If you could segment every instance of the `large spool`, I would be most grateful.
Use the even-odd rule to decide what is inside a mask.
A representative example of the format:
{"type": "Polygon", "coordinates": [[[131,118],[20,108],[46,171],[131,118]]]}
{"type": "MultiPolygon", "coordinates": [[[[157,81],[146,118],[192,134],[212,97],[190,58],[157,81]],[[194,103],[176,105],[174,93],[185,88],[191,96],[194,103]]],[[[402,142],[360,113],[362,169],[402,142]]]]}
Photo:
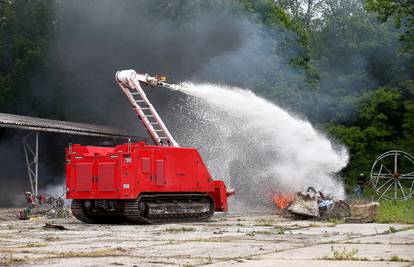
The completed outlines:
{"type": "Polygon", "coordinates": [[[382,154],[377,158],[372,166],[370,174],[370,183],[373,189],[378,196],[378,199],[394,200],[405,201],[413,197],[414,183],[414,156],[406,152],[398,150],[392,150],[382,154]]]}

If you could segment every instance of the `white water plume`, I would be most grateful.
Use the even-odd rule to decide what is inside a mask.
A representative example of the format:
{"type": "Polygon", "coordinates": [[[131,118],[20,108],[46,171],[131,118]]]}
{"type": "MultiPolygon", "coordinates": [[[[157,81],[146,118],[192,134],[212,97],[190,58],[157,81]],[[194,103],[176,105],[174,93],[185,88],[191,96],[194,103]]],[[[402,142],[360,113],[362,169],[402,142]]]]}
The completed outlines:
{"type": "Polygon", "coordinates": [[[225,180],[227,184],[236,189],[237,199],[258,206],[271,202],[269,195],[275,192],[292,192],[305,189],[309,186],[341,198],[345,196],[343,184],[337,173],[347,165],[349,156],[346,148],[340,145],[333,145],[327,137],[313,128],[309,122],[295,117],[274,104],[256,95],[249,90],[210,84],[200,84],[184,83],[179,90],[187,95],[186,99],[187,107],[176,107],[176,112],[184,112],[192,114],[182,114],[181,119],[178,123],[177,136],[181,144],[188,146],[193,146],[199,149],[214,178],[225,180]]]}

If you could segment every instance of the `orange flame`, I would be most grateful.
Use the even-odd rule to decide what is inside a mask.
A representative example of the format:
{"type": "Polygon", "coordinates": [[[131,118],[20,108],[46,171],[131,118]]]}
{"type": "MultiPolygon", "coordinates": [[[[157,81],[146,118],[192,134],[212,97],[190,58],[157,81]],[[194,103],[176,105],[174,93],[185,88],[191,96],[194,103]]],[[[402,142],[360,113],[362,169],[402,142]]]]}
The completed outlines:
{"type": "Polygon", "coordinates": [[[293,200],[294,196],[292,195],[285,195],[280,193],[276,193],[272,195],[273,202],[274,202],[277,208],[281,210],[282,209],[286,208],[293,200]]]}

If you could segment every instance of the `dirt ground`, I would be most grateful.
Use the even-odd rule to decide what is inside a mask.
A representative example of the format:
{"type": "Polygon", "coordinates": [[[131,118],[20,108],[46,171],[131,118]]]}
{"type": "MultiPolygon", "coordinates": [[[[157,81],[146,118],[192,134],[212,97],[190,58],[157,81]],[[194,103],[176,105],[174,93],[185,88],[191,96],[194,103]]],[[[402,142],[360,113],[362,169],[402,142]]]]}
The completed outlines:
{"type": "Polygon", "coordinates": [[[160,225],[88,225],[73,219],[40,219],[28,221],[10,220],[10,210],[1,210],[0,215],[0,266],[8,265],[15,266],[137,266],[199,266],[203,265],[218,266],[350,266],[414,266],[414,225],[392,224],[350,224],[326,223],[307,221],[291,221],[272,214],[217,214],[210,222],[160,225]],[[49,229],[43,228],[46,222],[62,225],[67,230],[49,229]]]}

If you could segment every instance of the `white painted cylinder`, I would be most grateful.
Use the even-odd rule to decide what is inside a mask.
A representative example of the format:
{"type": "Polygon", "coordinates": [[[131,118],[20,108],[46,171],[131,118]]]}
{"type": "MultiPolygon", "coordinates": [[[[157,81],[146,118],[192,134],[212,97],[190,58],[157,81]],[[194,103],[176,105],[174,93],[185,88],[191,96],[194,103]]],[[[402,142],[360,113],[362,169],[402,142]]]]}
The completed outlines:
{"type": "Polygon", "coordinates": [[[130,69],[130,70],[117,71],[115,77],[117,81],[125,85],[129,85],[129,81],[130,79],[134,79],[136,75],[136,72],[134,70],[130,69]]]}

